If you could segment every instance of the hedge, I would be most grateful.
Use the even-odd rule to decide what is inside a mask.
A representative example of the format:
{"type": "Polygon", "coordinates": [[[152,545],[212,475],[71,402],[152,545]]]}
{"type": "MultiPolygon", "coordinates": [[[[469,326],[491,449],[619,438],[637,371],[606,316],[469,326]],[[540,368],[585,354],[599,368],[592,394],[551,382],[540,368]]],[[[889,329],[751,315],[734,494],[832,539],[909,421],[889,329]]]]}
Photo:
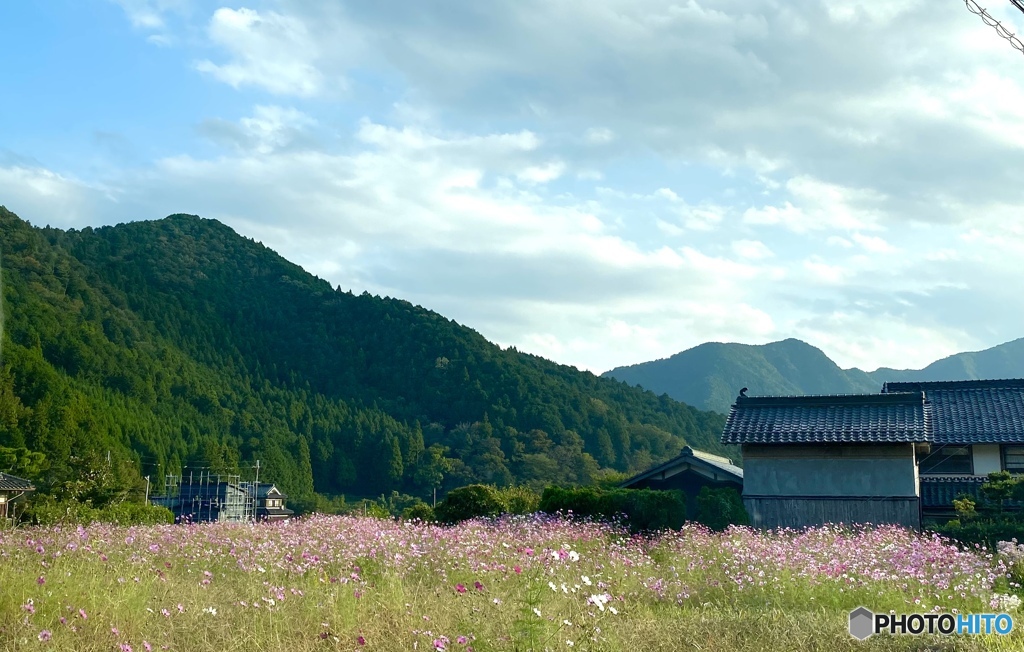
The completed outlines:
{"type": "Polygon", "coordinates": [[[565,488],[549,486],[544,491],[539,504],[540,510],[547,513],[570,513],[575,516],[612,520],[624,517],[631,530],[638,531],[650,531],[681,528],[686,520],[686,500],[683,492],[645,489],[601,489],[593,487],[565,488]]]}

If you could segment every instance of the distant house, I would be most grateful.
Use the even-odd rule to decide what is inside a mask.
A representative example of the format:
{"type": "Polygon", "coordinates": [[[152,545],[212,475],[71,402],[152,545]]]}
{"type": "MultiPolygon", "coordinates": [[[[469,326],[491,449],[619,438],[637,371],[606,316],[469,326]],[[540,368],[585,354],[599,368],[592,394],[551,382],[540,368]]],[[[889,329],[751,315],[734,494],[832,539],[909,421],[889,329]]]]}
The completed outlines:
{"type": "Polygon", "coordinates": [[[6,473],[0,472],[0,521],[8,519],[9,504],[16,501],[27,493],[36,490],[30,481],[6,473]]]}
{"type": "Polygon", "coordinates": [[[192,522],[241,522],[257,520],[278,520],[292,516],[294,512],[284,506],[286,497],[274,484],[237,481],[237,476],[231,476],[232,480],[226,482],[215,475],[195,483],[191,478],[177,478],[168,488],[167,495],[151,497],[150,503],[165,506],[173,512],[176,520],[192,522]]]}
{"type": "Polygon", "coordinates": [[[624,488],[642,489],[681,490],[686,495],[687,505],[687,515],[692,518],[697,512],[696,497],[703,487],[720,488],[727,487],[742,491],[744,473],[742,469],[732,464],[730,459],[695,450],[688,446],[683,448],[680,455],[653,468],[637,475],[619,485],[624,488]]]}
{"type": "Polygon", "coordinates": [[[287,496],[278,490],[276,486],[272,484],[265,484],[261,483],[257,490],[257,503],[256,516],[257,520],[280,520],[288,518],[294,514],[293,510],[287,509],[284,502],[287,496]]]}
{"type": "Polygon", "coordinates": [[[722,436],[722,443],[741,446],[744,469],[743,501],[754,527],[797,527],[830,523],[893,523],[915,528],[921,525],[917,470],[918,455],[926,450],[931,440],[924,395],[919,391],[864,395],[773,397],[748,397],[741,393],[731,411],[722,436]]]}

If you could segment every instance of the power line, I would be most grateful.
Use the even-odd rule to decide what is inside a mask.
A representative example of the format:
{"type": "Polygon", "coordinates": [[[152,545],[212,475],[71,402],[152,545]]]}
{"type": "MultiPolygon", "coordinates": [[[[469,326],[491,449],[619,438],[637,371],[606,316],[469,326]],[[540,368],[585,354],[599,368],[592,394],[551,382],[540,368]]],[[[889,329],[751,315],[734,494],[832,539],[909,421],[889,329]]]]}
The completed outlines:
{"type": "MultiPolygon", "coordinates": [[[[989,14],[986,9],[977,4],[976,0],[965,0],[965,4],[969,11],[981,17],[984,23],[994,28],[997,34],[1008,41],[1017,50],[1024,54],[1024,43],[1021,42],[1014,33],[1010,32],[1004,25],[989,14]]],[[[1024,0],[1010,0],[1011,3],[1022,12],[1024,12],[1024,0]]]]}

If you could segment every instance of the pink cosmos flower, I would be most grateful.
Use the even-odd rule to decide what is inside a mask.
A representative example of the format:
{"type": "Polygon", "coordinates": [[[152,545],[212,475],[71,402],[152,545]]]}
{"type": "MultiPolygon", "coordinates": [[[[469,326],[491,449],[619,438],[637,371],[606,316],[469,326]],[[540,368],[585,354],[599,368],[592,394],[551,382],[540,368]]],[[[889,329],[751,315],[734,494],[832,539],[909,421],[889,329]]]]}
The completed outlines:
{"type": "Polygon", "coordinates": [[[366,642],[365,638],[361,635],[357,637],[357,643],[361,646],[365,646],[366,642]]]}
{"type": "Polygon", "coordinates": [[[79,609],[78,612],[79,616],[84,620],[88,619],[87,618],[87,614],[85,610],[83,609],[79,609]]]}
{"type": "Polygon", "coordinates": [[[455,588],[458,593],[465,593],[466,591],[466,587],[462,584],[457,584],[455,588]]]}
{"type": "Polygon", "coordinates": [[[45,630],[40,631],[38,635],[38,640],[44,642],[48,642],[51,638],[52,634],[49,630],[45,630]]]}

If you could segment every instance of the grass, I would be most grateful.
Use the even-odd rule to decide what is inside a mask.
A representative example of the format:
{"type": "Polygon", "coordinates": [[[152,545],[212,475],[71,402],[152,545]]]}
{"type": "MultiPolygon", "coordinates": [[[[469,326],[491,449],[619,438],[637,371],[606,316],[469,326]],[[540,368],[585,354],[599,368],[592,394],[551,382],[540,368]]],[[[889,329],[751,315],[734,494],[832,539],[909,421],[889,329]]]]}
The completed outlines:
{"type": "Polygon", "coordinates": [[[861,643],[847,633],[847,613],[860,604],[874,610],[996,612],[995,594],[1016,592],[1006,561],[983,551],[966,551],[940,538],[915,535],[895,528],[863,529],[821,528],[798,532],[762,533],[740,527],[718,535],[696,526],[651,537],[633,537],[613,526],[534,517],[468,523],[448,528],[367,518],[315,517],[283,524],[211,524],[190,526],[25,528],[0,532],[0,650],[165,650],[190,651],[439,650],[752,650],[1024,650],[1024,636],[1017,629],[1008,637],[875,636],[861,643]]]}

